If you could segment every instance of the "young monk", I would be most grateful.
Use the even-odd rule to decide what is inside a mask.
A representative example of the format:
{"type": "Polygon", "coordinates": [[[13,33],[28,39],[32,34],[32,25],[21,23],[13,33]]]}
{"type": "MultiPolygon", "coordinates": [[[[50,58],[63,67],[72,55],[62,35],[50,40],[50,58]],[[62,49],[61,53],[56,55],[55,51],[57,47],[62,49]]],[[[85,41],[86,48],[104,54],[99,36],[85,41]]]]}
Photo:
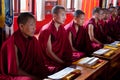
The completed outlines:
{"type": "Polygon", "coordinates": [[[120,6],[117,7],[118,16],[120,16],[120,6]]]}
{"type": "Polygon", "coordinates": [[[49,23],[42,27],[41,31],[40,32],[39,38],[40,46],[44,55],[45,66],[49,69],[49,74],[51,74],[65,67],[65,66],[69,66],[71,64],[72,50],[68,39],[67,34],[63,26],[61,25],[64,23],[66,16],[65,12],[65,8],[61,6],[57,5],[56,6],[52,8],[52,14],[53,18],[49,23]]]}
{"type": "Polygon", "coordinates": [[[65,26],[65,28],[68,33],[70,43],[72,47],[73,53],[73,61],[76,60],[80,59],[81,58],[85,55],[85,31],[83,27],[83,23],[84,23],[85,16],[84,12],[80,10],[76,10],[74,13],[74,19],[69,23],[65,26]]]}
{"type": "Polygon", "coordinates": [[[102,38],[102,41],[101,41],[104,44],[110,43],[114,41],[111,37],[107,35],[107,31],[109,30],[107,29],[108,28],[107,19],[108,19],[108,10],[107,9],[101,9],[99,13],[99,21],[98,21],[98,25],[99,25],[102,34],[101,34],[102,36],[101,37],[102,38]],[[103,35],[102,35],[103,34],[103,35]]]}
{"type": "Polygon", "coordinates": [[[118,15],[117,9],[114,7],[112,7],[108,10],[110,10],[111,15],[108,21],[108,25],[109,29],[108,31],[108,35],[112,37],[112,39],[116,40],[120,40],[120,26],[119,28],[120,23],[120,19],[118,15]]]}
{"type": "Polygon", "coordinates": [[[101,48],[102,48],[103,45],[102,40],[103,42],[102,38],[103,40],[102,35],[104,35],[101,31],[100,27],[98,23],[100,14],[99,13],[101,9],[99,8],[94,8],[93,12],[92,13],[93,16],[92,17],[88,22],[86,25],[86,31],[87,35],[86,33],[86,39],[87,49],[88,55],[92,53],[92,52],[97,50],[101,48]]]}
{"type": "Polygon", "coordinates": [[[17,21],[19,29],[15,32],[14,33],[10,38],[5,41],[5,43],[3,43],[0,53],[0,80],[34,80],[41,79],[47,76],[44,74],[47,69],[45,69],[44,64],[42,62],[43,60],[38,48],[39,48],[37,39],[34,37],[33,37],[35,30],[36,22],[34,16],[32,14],[25,12],[27,13],[21,13],[18,17],[17,21]]]}

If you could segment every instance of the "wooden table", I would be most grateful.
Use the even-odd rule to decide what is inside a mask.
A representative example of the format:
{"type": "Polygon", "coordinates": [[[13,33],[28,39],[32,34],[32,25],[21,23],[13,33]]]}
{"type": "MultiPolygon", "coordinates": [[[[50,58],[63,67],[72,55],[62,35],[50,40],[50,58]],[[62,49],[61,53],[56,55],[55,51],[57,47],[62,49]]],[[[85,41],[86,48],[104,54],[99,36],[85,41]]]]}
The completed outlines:
{"type": "MultiPolygon", "coordinates": [[[[97,77],[101,75],[107,76],[106,75],[106,70],[108,61],[104,60],[104,62],[98,67],[94,69],[89,68],[81,66],[76,66],[75,69],[80,69],[81,71],[81,75],[76,78],[75,80],[96,80],[97,77]],[[103,73],[104,73],[104,74],[103,75],[103,73]]],[[[105,78],[105,77],[104,76],[104,78],[105,78]]]]}
{"type": "Polygon", "coordinates": [[[108,72],[107,70],[108,75],[107,76],[107,80],[110,80],[119,70],[120,72],[120,47],[118,47],[115,51],[114,49],[114,54],[112,56],[108,57],[106,57],[98,55],[93,54],[93,56],[98,57],[102,59],[108,60],[109,61],[108,66],[108,70],[107,68],[108,72]]]}

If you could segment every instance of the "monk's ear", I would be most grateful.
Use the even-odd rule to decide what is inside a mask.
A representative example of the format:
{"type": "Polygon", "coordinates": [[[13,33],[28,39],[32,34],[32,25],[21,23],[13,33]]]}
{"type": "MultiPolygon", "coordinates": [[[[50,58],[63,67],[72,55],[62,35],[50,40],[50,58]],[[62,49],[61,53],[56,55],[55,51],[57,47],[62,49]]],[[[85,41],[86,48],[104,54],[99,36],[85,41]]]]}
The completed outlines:
{"type": "Polygon", "coordinates": [[[75,17],[74,16],[74,20],[77,20],[79,18],[75,17]]]}
{"type": "Polygon", "coordinates": [[[53,18],[57,19],[55,18],[57,18],[57,14],[53,14],[53,18]]]}
{"type": "Polygon", "coordinates": [[[78,17],[74,17],[74,21],[77,22],[78,21],[78,17]]]}
{"type": "Polygon", "coordinates": [[[24,25],[23,24],[19,24],[20,31],[21,30],[23,30],[24,25]]]}
{"type": "Polygon", "coordinates": [[[99,16],[99,13],[95,13],[96,16],[99,16]]]}

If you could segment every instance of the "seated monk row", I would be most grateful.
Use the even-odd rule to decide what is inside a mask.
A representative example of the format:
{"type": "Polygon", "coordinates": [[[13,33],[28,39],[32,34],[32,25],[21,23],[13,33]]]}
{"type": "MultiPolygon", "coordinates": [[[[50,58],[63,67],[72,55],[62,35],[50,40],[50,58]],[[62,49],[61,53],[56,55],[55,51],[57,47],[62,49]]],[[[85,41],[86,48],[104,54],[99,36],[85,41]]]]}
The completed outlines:
{"type": "Polygon", "coordinates": [[[18,30],[14,32],[12,36],[7,39],[3,44],[0,53],[0,79],[2,80],[6,79],[11,80],[37,80],[41,79],[41,80],[51,74],[67,66],[70,66],[72,62],[73,57],[72,59],[73,51],[71,45],[68,38],[68,34],[67,33],[62,25],[64,23],[66,16],[65,12],[65,8],[61,6],[56,6],[52,8],[53,19],[49,23],[42,27],[42,28],[39,35],[39,40],[38,40],[33,36],[36,28],[35,27],[36,25],[34,16],[32,14],[25,12],[27,13],[21,13],[18,17],[17,21],[18,25],[18,30]]]}
{"type": "Polygon", "coordinates": [[[108,29],[107,33],[110,37],[111,36],[112,39],[116,40],[120,40],[120,18],[119,13],[120,13],[118,8],[118,10],[114,7],[112,7],[108,10],[110,10],[110,14],[111,14],[109,19],[108,20],[107,29],[108,29]]]}
{"type": "Polygon", "coordinates": [[[62,25],[65,21],[66,17],[65,8],[61,6],[57,5],[56,6],[52,8],[52,14],[53,18],[48,24],[44,25],[40,31],[39,35],[38,40],[34,37],[34,35],[36,23],[35,19],[33,15],[29,13],[21,13],[18,18],[17,21],[19,29],[9,38],[3,43],[0,53],[0,80],[8,79],[9,80],[15,80],[13,79],[20,80],[41,80],[49,75],[54,73],[66,67],[66,66],[70,66],[72,62],[77,60],[84,56],[90,56],[91,53],[96,50],[100,48],[105,44],[104,40],[107,35],[107,32],[105,37],[104,34],[104,30],[100,30],[104,28],[99,24],[101,19],[102,14],[103,14],[100,8],[95,8],[93,11],[93,15],[91,19],[88,22],[84,28],[83,26],[85,14],[80,10],[76,10],[74,13],[74,19],[68,24],[65,27],[62,25]]]}
{"type": "Polygon", "coordinates": [[[115,7],[111,7],[110,9],[102,9],[98,7],[99,8],[94,8],[92,13],[92,17],[85,25],[85,29],[87,34],[86,35],[86,49],[87,53],[86,54],[88,55],[92,53],[96,50],[103,47],[104,44],[106,44],[110,43],[114,41],[120,40],[119,37],[120,39],[120,29],[119,24],[120,26],[120,18],[118,14],[119,12],[119,8],[117,11],[115,7]]]}

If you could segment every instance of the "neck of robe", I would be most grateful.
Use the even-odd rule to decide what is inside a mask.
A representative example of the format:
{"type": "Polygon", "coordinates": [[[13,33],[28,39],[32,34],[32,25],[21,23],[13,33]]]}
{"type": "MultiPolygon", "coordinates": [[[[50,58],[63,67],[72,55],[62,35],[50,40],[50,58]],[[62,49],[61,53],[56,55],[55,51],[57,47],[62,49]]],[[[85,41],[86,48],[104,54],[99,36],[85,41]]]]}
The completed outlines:
{"type": "Polygon", "coordinates": [[[59,28],[61,24],[60,23],[53,19],[54,23],[54,25],[57,31],[58,31],[59,28]]]}

